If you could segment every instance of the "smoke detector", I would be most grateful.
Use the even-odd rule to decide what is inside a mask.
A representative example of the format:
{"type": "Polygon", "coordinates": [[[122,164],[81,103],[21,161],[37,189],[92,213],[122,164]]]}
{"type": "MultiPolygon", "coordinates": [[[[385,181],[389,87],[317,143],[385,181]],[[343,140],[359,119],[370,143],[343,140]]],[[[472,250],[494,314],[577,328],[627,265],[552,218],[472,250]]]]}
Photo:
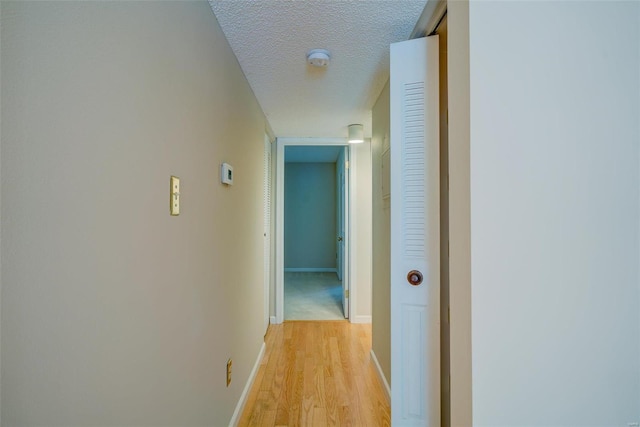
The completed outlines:
{"type": "Polygon", "coordinates": [[[328,50],[322,49],[312,49],[307,54],[307,62],[311,65],[317,67],[325,67],[329,64],[330,60],[330,54],[328,50]]]}

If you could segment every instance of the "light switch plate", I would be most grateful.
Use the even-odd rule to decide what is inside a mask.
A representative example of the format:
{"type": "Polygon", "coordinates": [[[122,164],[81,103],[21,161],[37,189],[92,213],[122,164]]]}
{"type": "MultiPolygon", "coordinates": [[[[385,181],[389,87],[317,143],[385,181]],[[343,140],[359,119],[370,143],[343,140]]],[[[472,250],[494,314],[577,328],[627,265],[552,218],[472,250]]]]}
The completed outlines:
{"type": "Polygon", "coordinates": [[[179,178],[175,176],[171,176],[170,183],[170,213],[173,217],[179,215],[180,209],[180,183],[179,178]]]}

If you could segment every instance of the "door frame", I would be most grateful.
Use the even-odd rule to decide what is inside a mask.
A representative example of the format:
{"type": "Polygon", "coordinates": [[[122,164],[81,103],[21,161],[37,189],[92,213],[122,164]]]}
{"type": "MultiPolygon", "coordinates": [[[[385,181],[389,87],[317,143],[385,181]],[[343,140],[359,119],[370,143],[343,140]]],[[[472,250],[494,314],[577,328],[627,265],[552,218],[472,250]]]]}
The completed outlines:
{"type": "Polygon", "coordinates": [[[442,110],[442,85],[441,90],[441,134],[443,130],[442,119],[446,135],[440,137],[441,221],[441,350],[441,425],[472,425],[471,390],[471,346],[469,297],[470,293],[469,276],[470,265],[469,244],[469,142],[468,137],[469,87],[469,65],[468,2],[456,2],[449,0],[434,0],[427,3],[409,38],[413,39],[440,33],[442,22],[447,19],[447,34],[444,54],[445,68],[440,70],[440,78],[445,80],[445,110],[442,110]],[[453,15],[453,28],[449,20],[449,15],[453,15]],[[453,369],[458,373],[455,377],[450,377],[453,369]],[[452,289],[451,283],[458,283],[452,289]],[[453,31],[453,37],[448,36],[453,31]]]}
{"type": "MultiPolygon", "coordinates": [[[[285,178],[284,174],[285,160],[285,147],[290,146],[346,146],[349,159],[351,158],[350,151],[350,146],[346,138],[276,138],[276,177],[275,200],[276,204],[275,217],[275,323],[280,325],[284,320],[284,190],[285,178]]],[[[350,285],[351,271],[351,232],[350,221],[352,209],[351,205],[352,179],[354,166],[351,161],[345,173],[346,182],[345,189],[347,193],[347,199],[345,229],[345,254],[343,270],[343,288],[349,290],[350,294],[348,312],[353,313],[355,297],[354,290],[350,285]]]]}
{"type": "Polygon", "coordinates": [[[349,264],[346,259],[348,238],[347,236],[349,228],[348,225],[350,216],[347,210],[350,195],[349,188],[349,178],[348,174],[349,168],[350,149],[344,146],[336,161],[336,180],[337,210],[337,237],[336,242],[338,279],[340,279],[342,288],[342,294],[343,314],[346,319],[350,319],[350,305],[349,284],[347,270],[349,264]]]}
{"type": "Polygon", "coordinates": [[[273,202],[273,179],[272,142],[267,133],[264,138],[263,156],[263,205],[263,255],[265,258],[263,262],[264,269],[263,273],[264,321],[264,326],[265,334],[270,322],[270,294],[272,271],[272,244],[273,202]]]}
{"type": "Polygon", "coordinates": [[[346,180],[344,174],[344,169],[341,171],[340,169],[345,167],[346,161],[344,150],[342,151],[336,160],[336,214],[336,230],[337,238],[335,243],[337,256],[336,259],[336,269],[338,278],[342,283],[342,279],[344,268],[344,236],[345,224],[344,225],[345,218],[344,193],[346,184],[346,180]]]}

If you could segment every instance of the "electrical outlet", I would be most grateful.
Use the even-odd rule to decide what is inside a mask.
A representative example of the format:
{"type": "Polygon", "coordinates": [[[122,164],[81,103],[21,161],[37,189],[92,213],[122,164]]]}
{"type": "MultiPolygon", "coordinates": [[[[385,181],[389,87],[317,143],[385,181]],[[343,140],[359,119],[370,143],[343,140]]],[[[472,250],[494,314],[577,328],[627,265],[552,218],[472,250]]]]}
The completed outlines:
{"type": "Polygon", "coordinates": [[[227,362],[226,373],[226,383],[227,387],[230,385],[232,376],[232,359],[229,359],[227,362]]]}

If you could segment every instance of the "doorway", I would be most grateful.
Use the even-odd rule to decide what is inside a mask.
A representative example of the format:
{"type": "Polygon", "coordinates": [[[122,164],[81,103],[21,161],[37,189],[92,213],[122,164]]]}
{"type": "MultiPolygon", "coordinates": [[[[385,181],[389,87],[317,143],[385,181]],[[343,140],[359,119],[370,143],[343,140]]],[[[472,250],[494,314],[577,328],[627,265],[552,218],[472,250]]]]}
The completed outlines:
{"type": "Polygon", "coordinates": [[[339,320],[345,318],[345,311],[342,301],[342,283],[344,208],[344,202],[340,196],[344,196],[344,172],[340,166],[343,162],[345,148],[340,146],[287,146],[285,150],[284,223],[284,270],[284,320],[339,320]]]}
{"type": "Polygon", "coordinates": [[[349,172],[348,168],[349,148],[345,140],[323,140],[311,139],[301,140],[277,139],[276,194],[276,293],[275,304],[276,324],[286,320],[336,320],[349,318],[350,307],[349,288],[349,172]]]}

